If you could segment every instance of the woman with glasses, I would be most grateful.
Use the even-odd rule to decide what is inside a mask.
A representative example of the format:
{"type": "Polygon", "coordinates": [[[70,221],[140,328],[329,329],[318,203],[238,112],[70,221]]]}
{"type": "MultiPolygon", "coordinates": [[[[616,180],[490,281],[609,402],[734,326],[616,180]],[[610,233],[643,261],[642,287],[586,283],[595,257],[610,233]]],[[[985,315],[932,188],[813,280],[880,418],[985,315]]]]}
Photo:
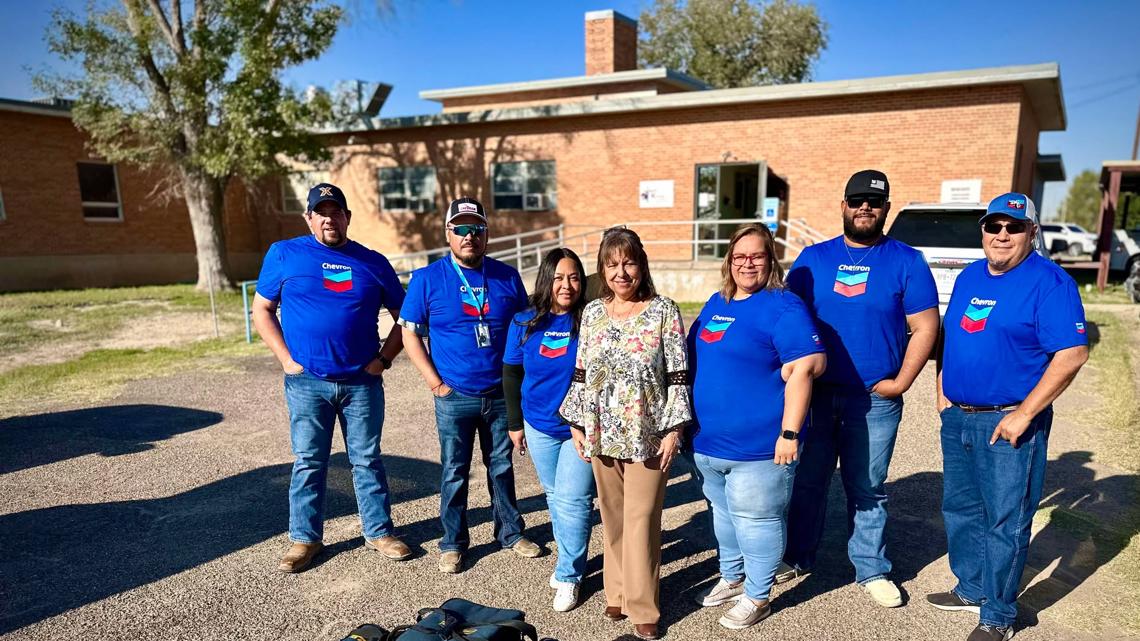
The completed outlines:
{"type": "Polygon", "coordinates": [[[599,298],[588,303],[583,312],[573,382],[559,412],[568,424],[579,455],[593,466],[604,533],[604,562],[603,577],[606,599],[605,617],[615,622],[629,617],[639,638],[658,639],[661,515],[669,467],[679,448],[680,432],[691,423],[686,350],[680,312],[674,301],[656,294],[643,246],[637,234],[627,229],[610,229],[603,235],[598,254],[597,272],[602,275],[599,298]]]}
{"type": "Polygon", "coordinates": [[[801,434],[810,403],[813,380],[826,369],[826,355],[806,305],[794,294],[784,289],[782,268],[777,261],[773,236],[765,226],[747,225],[733,235],[722,267],[723,287],[708,300],[688,334],[689,363],[693,374],[694,433],[692,443],[695,462],[703,478],[703,491],[711,506],[720,568],[720,581],[697,596],[698,603],[705,607],[737,602],[720,620],[722,627],[741,630],[758,622],[770,614],[769,595],[786,543],[787,508],[791,497],[801,434]],[[741,399],[753,400],[742,408],[741,399]]]}
{"type": "Polygon", "coordinates": [[[515,315],[508,332],[503,372],[509,434],[516,450],[523,455],[529,452],[546,496],[559,557],[549,584],[556,589],[552,608],[563,613],[577,606],[580,583],[585,573],[595,485],[591,467],[579,458],[568,427],[558,416],[558,409],[570,386],[577,352],[579,328],[585,302],[582,294],[586,279],[584,268],[578,256],[570,249],[560,248],[549,251],[540,265],[528,309],[515,315]]]}

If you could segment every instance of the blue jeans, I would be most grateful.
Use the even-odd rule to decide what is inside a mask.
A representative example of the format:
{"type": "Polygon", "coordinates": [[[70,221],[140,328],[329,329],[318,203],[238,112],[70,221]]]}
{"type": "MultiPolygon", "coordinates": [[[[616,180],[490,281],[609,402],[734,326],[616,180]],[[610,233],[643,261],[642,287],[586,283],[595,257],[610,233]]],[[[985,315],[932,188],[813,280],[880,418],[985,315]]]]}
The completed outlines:
{"type": "Polygon", "coordinates": [[[374,539],[389,535],[393,531],[388,486],[380,446],[384,412],[384,392],[379,378],[363,373],[344,381],[325,380],[303,373],[284,376],[285,395],[289,411],[292,450],[296,458],[292,471],[289,495],[289,538],[296,542],[313,543],[323,539],[323,519],[327,474],[335,422],[339,418],[349,461],[352,467],[353,481],[364,537],[374,539]]]}
{"type": "Polygon", "coordinates": [[[530,455],[547,498],[554,537],[558,550],[554,576],[557,581],[579,583],[585,574],[593,504],[596,488],[591,465],[579,459],[571,438],[561,439],[547,435],[524,422],[525,437],[530,455]]]}
{"type": "Polygon", "coordinates": [[[988,442],[1005,412],[966,413],[955,405],[941,412],[941,443],[944,462],[943,514],[947,535],[950,566],[959,583],[953,590],[962,598],[981,605],[981,623],[1002,627],[1012,625],[1017,615],[1016,599],[1029,545],[1032,521],[1041,497],[1046,467],[1048,437],[1052,421],[1052,409],[1048,408],[1036,417],[1014,447],[1007,441],[999,439],[993,446],[988,442]]]}
{"type": "Polygon", "coordinates": [[[890,399],[859,389],[851,390],[816,384],[813,393],[807,428],[788,517],[789,541],[784,560],[789,564],[809,571],[813,567],[824,528],[829,484],[839,461],[847,504],[848,556],[855,568],[857,583],[862,584],[887,576],[892,566],[886,556],[885,535],[887,520],[885,484],[903,408],[902,397],[890,399]]]}
{"type": "Polygon", "coordinates": [[[495,539],[504,547],[511,547],[521,538],[524,525],[516,500],[514,474],[511,457],[512,445],[507,430],[505,401],[501,393],[485,397],[471,397],[454,390],[445,397],[435,397],[435,413],[441,451],[441,503],[440,514],[444,535],[439,545],[441,551],[466,551],[470,544],[467,515],[468,483],[475,440],[478,436],[482,460],[487,472],[487,485],[491,501],[495,539]]]}
{"type": "Polygon", "coordinates": [[[750,461],[732,461],[695,453],[695,462],[703,477],[703,492],[712,505],[713,524],[718,546],[718,554],[721,578],[734,583],[744,577],[745,594],[755,600],[767,600],[787,541],[787,510],[791,499],[797,464],[779,465],[772,460],[750,461]]]}

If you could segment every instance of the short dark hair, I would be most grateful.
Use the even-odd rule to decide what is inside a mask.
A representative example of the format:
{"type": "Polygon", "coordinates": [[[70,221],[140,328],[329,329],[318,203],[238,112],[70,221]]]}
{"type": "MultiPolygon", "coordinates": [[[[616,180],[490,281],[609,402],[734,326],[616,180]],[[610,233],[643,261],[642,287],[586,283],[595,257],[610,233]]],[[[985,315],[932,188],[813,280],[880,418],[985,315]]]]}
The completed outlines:
{"type": "Polygon", "coordinates": [[[614,293],[610,288],[605,277],[605,260],[615,254],[630,258],[638,264],[641,278],[638,288],[635,294],[636,300],[643,301],[656,297],[657,293],[650,274],[648,259],[642,243],[638,235],[630,229],[622,227],[613,227],[604,231],[598,252],[597,263],[597,272],[600,280],[599,297],[604,300],[610,300],[614,297],[614,293]]]}

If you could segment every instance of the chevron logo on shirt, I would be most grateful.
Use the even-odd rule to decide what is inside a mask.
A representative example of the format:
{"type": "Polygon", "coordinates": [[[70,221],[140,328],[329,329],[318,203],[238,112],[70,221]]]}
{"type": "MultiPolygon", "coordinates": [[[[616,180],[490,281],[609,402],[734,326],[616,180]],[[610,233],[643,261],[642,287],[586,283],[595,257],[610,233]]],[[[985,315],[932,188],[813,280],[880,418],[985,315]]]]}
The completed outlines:
{"type": "Polygon", "coordinates": [[[853,297],[861,295],[866,292],[870,271],[870,267],[860,266],[839,265],[833,289],[834,292],[846,297],[853,297]]]}
{"type": "Polygon", "coordinates": [[[479,316],[478,299],[474,294],[479,293],[484,298],[482,314],[486,316],[490,313],[489,302],[485,297],[485,289],[480,287],[469,288],[461,285],[460,289],[462,297],[462,307],[463,313],[469,316],[479,316]]]}
{"type": "Polygon", "coordinates": [[[713,315],[712,317],[701,330],[699,334],[699,338],[706,343],[712,343],[720,341],[727,330],[735,320],[735,318],[713,315]]]}
{"type": "Polygon", "coordinates": [[[559,358],[567,353],[570,340],[570,332],[546,332],[543,336],[539,349],[540,355],[547,358],[559,358]]]}
{"type": "Polygon", "coordinates": [[[976,333],[984,330],[989,316],[996,304],[996,300],[972,298],[960,321],[960,327],[968,333],[976,333]]]}
{"type": "Polygon", "coordinates": [[[322,265],[323,269],[323,284],[326,289],[336,292],[343,292],[351,290],[353,285],[351,268],[339,265],[331,265],[326,263],[322,265]]]}

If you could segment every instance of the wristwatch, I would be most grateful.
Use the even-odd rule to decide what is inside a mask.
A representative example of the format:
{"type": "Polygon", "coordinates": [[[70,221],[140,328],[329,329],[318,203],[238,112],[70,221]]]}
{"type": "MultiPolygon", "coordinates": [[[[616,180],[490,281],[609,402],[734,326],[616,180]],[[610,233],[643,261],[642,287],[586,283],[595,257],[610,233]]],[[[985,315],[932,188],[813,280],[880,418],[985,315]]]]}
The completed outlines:
{"type": "Polygon", "coordinates": [[[787,430],[783,430],[781,434],[781,438],[782,438],[794,441],[798,440],[798,435],[799,435],[797,431],[787,430]]]}
{"type": "Polygon", "coordinates": [[[392,368],[392,361],[379,352],[376,357],[382,364],[385,370],[392,368]]]}

